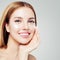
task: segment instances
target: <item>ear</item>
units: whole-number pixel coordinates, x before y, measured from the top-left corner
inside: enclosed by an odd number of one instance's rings
[[[11,32],[9,31],[10,29],[9,28],[9,24],[6,23],[5,26],[7,32]]]

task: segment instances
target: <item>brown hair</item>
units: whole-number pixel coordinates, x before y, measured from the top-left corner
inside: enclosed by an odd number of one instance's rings
[[[2,17],[0,21],[0,47],[8,46],[7,45],[9,33],[6,31],[5,24],[5,23],[9,23],[9,20],[11,15],[16,9],[22,7],[26,7],[24,6],[31,8],[34,13],[35,17],[35,25],[37,25],[36,17],[36,13],[35,13],[34,9],[29,3],[25,2],[17,1],[19,2],[14,2],[9,5],[8,6],[5,10]]]

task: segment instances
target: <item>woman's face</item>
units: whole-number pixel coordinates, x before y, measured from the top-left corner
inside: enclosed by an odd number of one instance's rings
[[[9,28],[6,28],[7,32],[11,33],[9,35],[11,39],[12,37],[12,39],[17,41],[18,42],[22,44],[27,44],[32,38],[34,34],[35,30],[35,17],[33,12],[30,8],[26,7],[23,7],[16,9],[12,14],[9,20],[9,24],[7,24],[7,27]]]

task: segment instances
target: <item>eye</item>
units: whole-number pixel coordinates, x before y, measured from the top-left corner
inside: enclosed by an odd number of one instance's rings
[[[30,23],[35,23],[35,21],[31,20],[27,21]]]
[[[22,22],[19,20],[15,20],[15,22]]]

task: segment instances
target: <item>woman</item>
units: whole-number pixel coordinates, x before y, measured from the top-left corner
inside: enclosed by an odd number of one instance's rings
[[[19,2],[14,2],[9,5],[8,6],[4,12],[0,21],[0,60],[35,60],[35,57],[29,54],[30,52],[36,48],[37,48],[37,47],[39,44],[39,40],[37,28],[36,14],[33,8],[29,3],[18,1]]]

